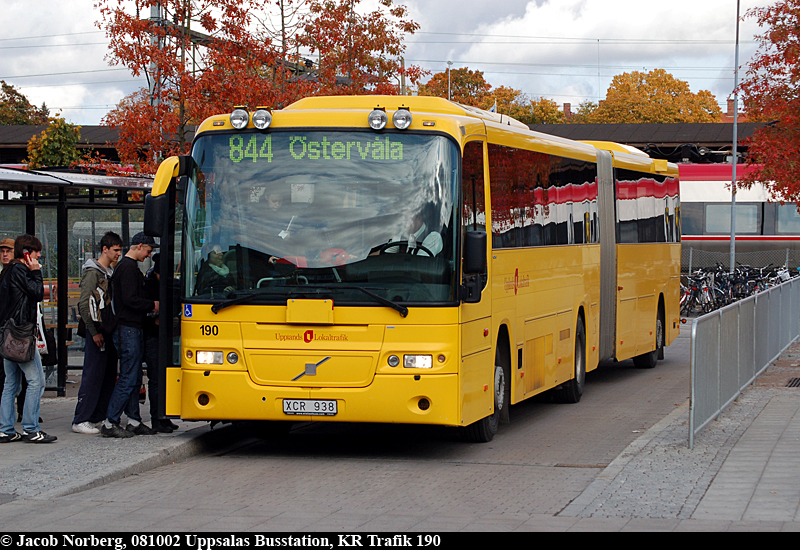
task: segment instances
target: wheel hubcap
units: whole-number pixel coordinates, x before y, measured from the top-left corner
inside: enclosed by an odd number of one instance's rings
[[[504,401],[504,392],[505,386],[504,373],[502,367],[496,365],[495,370],[495,394],[494,398],[495,402],[495,412],[499,411],[503,409]]]

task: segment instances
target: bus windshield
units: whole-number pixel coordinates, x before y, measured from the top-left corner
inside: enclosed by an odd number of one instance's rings
[[[459,151],[455,143],[442,135],[391,132],[275,130],[267,134],[257,132],[209,133],[196,138],[192,154],[195,166],[185,194],[183,300],[285,303],[286,297],[324,297],[353,304],[454,302],[456,298],[456,185],[459,180]]]

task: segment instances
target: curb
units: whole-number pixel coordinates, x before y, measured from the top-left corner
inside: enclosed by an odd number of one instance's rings
[[[582,517],[582,513],[596,498],[602,494],[631,460],[636,457],[641,450],[666,428],[683,415],[687,414],[689,407],[689,399],[678,407],[636,439],[611,462],[583,492],[556,515],[558,517]]]
[[[44,500],[76,494],[87,490],[109,484],[129,476],[139,474],[198,455],[206,451],[223,447],[236,437],[235,427],[227,426],[211,431],[208,426],[202,426],[185,432],[184,440],[170,447],[156,451],[151,455],[121,468],[111,468],[99,473],[98,477],[66,487],[61,487],[40,493],[29,498],[33,500]],[[197,434],[192,432],[202,432]]]

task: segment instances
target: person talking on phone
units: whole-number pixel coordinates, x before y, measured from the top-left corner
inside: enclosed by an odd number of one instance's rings
[[[56,436],[51,436],[42,431],[39,425],[39,416],[42,396],[45,388],[45,378],[39,351],[35,348],[33,360],[21,364],[4,359],[4,368],[6,377],[0,407],[0,443],[19,441],[34,443],[48,443],[56,440]],[[6,275],[8,288],[6,308],[4,318],[0,320],[4,324],[8,318],[13,318],[17,324],[36,323],[38,303],[44,299],[44,289],[41,267],[38,261],[41,256],[42,245],[38,239],[31,235],[22,235],[15,240],[14,259]],[[28,381],[22,419],[23,433],[16,432],[13,399],[20,390],[22,376]]]

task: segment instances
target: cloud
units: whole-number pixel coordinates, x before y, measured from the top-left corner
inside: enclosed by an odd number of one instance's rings
[[[476,0],[395,0],[408,6],[411,18],[422,26],[419,33],[407,38],[406,63],[419,65],[435,73],[446,69],[446,61],[453,60],[455,68],[466,66],[483,72],[492,86],[511,86],[528,94],[575,104],[602,96],[615,73],[662,68],[690,84],[693,92],[709,88],[722,104],[733,89],[735,3],[730,0],[673,0],[667,4],[632,0],[507,0],[501,3]],[[124,69],[107,65],[107,38],[95,25],[101,14],[87,0],[3,0],[3,19],[7,23],[0,44],[0,76],[25,94],[37,106],[45,102],[51,110],[60,109],[67,119],[78,124],[95,124],[126,95],[146,85],[143,78],[135,79]],[[744,21],[741,28],[741,64],[745,64],[756,48],[751,37],[758,31],[752,19]],[[765,4],[764,0],[741,0],[742,14],[750,7]],[[363,0],[364,10],[375,9],[377,0]]]
[[[488,81],[494,85],[512,86],[530,95],[577,103],[583,100],[596,100],[603,96],[613,76],[625,72],[663,68],[678,78],[688,81],[693,92],[709,88],[722,104],[734,88],[733,76],[736,5],[728,0],[674,0],[668,3],[642,2],[638,0],[541,0],[526,2],[523,10],[516,2],[512,10],[500,12],[494,3],[480,3],[493,8],[494,18],[486,7],[477,18],[470,9],[459,9],[457,18],[449,18],[438,7],[436,17],[428,17],[422,30],[429,32],[448,32],[451,20],[459,21],[461,29],[471,26],[470,36],[451,36],[451,45],[409,45],[408,58],[414,58],[424,52],[428,61],[440,56],[441,64],[427,62],[424,66],[438,73],[446,59],[454,60],[454,66],[483,71]],[[751,19],[742,23],[740,61],[746,61],[756,49],[751,37],[758,29]],[[763,2],[758,0],[743,0],[741,13]]]

